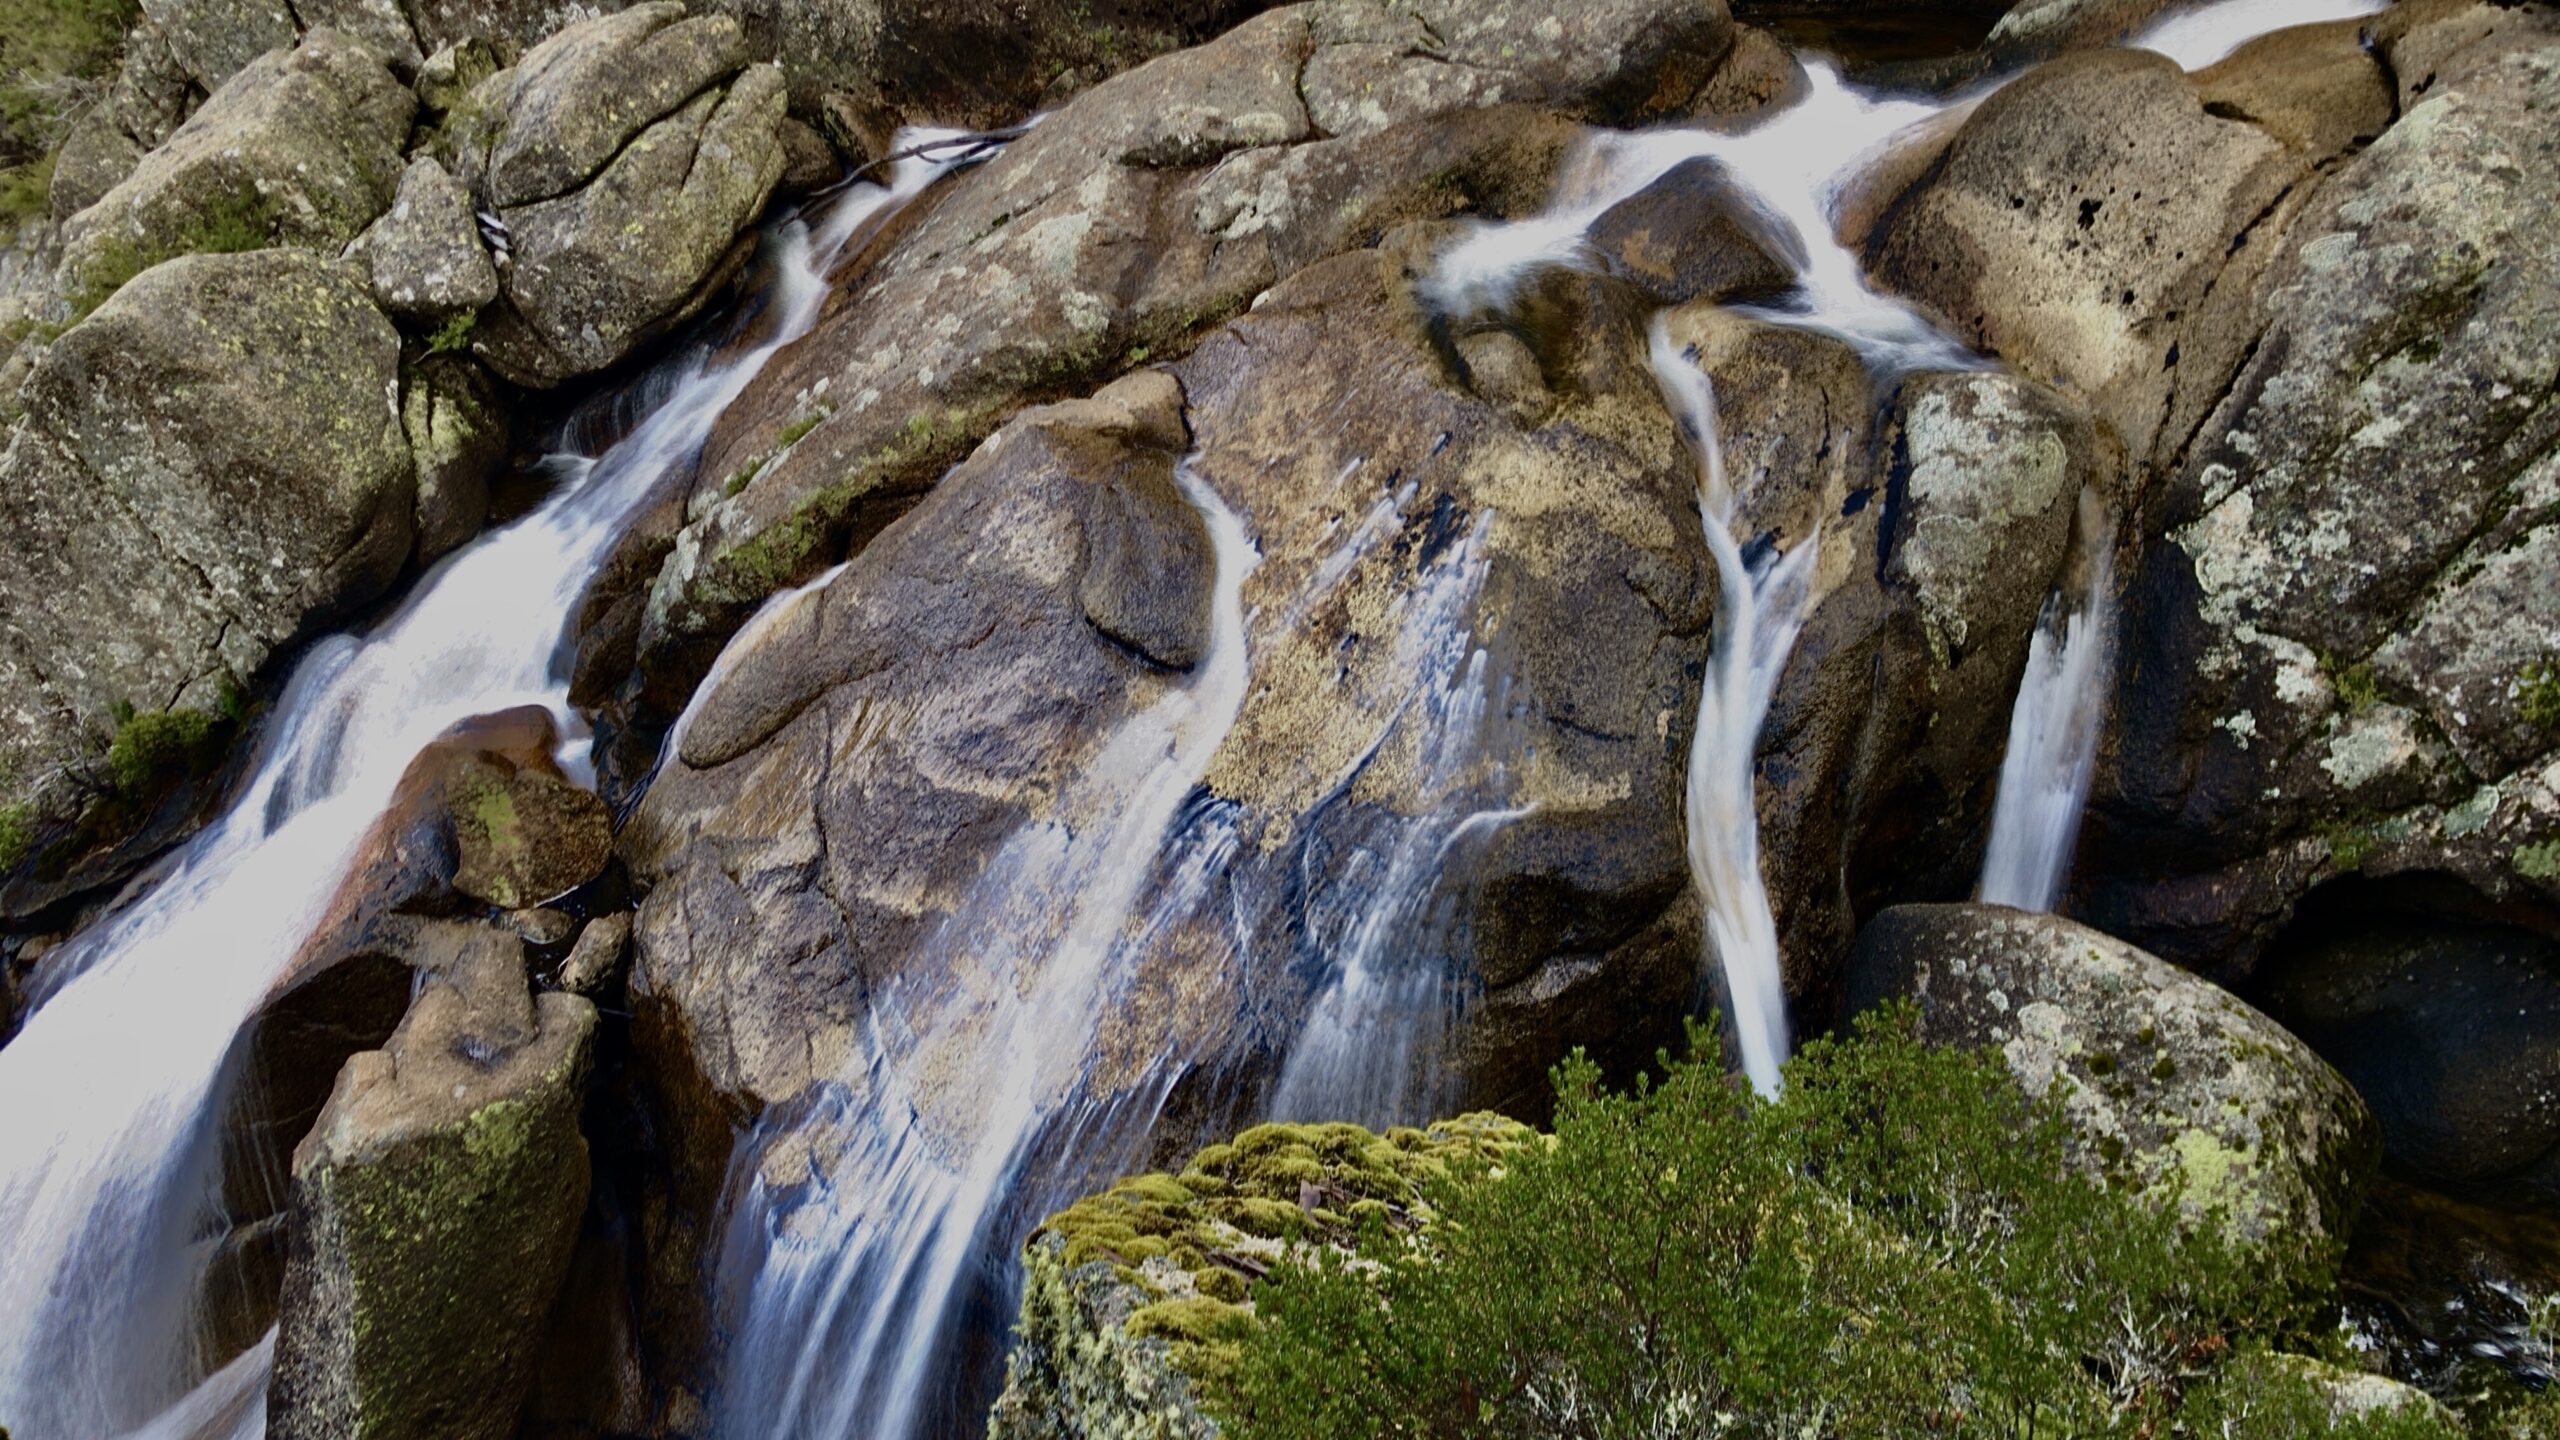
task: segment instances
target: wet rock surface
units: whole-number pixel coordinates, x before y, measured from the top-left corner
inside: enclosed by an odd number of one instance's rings
[[[891,246],[838,272],[848,299],[760,376],[708,444],[682,533],[633,536],[632,547],[663,547],[637,643],[647,705],[671,714],[722,641],[769,592],[817,574],[854,538],[867,536],[1018,407],[1059,394],[1089,391],[1118,371],[1183,348],[1278,279],[1324,256],[1372,242],[1397,222],[1452,213],[1526,214],[1544,198],[1544,176],[1571,129],[1518,103],[1585,118],[1628,122],[1673,113],[1697,95],[1733,42],[1721,6],[1626,0],[1564,12],[1511,4],[1397,18],[1356,5],[1307,5],[1266,13],[1204,46],[1152,62],[1084,93],[983,167],[952,182]]]
[[[2271,948],[2256,985],[2260,1005],[2340,1069],[2374,1110],[2394,1172],[2439,1190],[2529,1204],[2560,1182],[2560,1056],[2553,1047],[2553,1010],[2560,1005],[2560,942],[2499,918],[2457,888],[2417,882],[2350,885],[2317,892]]]

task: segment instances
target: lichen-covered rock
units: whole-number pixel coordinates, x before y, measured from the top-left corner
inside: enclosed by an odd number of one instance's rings
[[[563,777],[545,754],[535,763],[516,763],[484,751],[458,760],[442,778],[445,803],[458,853],[452,884],[459,893],[504,908],[520,908],[562,895],[600,873],[611,854],[610,820],[601,800]]]
[[[1197,1385],[1231,1360],[1234,1327],[1251,1313],[1250,1286],[1276,1265],[1304,1262],[1312,1245],[1349,1245],[1362,1218],[1375,1213],[1405,1226],[1425,1223],[1424,1181],[1476,1174],[1538,1136],[1515,1122],[1481,1112],[1420,1129],[1398,1128],[1379,1134],[1345,1124],[1259,1126],[1196,1154],[1179,1173],[1132,1177],[1049,1218],[1025,1245],[1025,1290],[1004,1391],[991,1415],[993,1440],[1048,1440],[1108,1436],[1137,1440],[1205,1440],[1218,1432],[1199,1409]]]
[[[294,44],[299,30],[287,0],[153,0],[141,8],[179,67],[206,92],[215,91],[264,54]]]
[[[1267,12],[1204,46],[1159,58],[1078,96],[989,163],[953,182],[890,250],[839,274],[849,299],[760,375],[710,440],[684,533],[633,536],[663,554],[638,644],[652,703],[674,709],[725,638],[768,593],[823,570],[848,533],[867,533],[1020,406],[1061,392],[1085,391],[1136,360],[1178,350],[1283,277],[1320,258],[1372,242],[1397,222],[1458,212],[1522,213],[1541,202],[1554,156],[1574,133],[1558,116],[1625,122],[1671,114],[1695,100],[1734,42],[1721,0],[1615,0],[1605,5],[1427,5],[1411,15],[1339,0]],[[816,405],[825,419],[792,444],[780,438]]]
[[[2439,54],[2428,47],[2460,14],[2392,42],[2430,82],[2399,122],[2325,183],[2289,230],[2255,300],[2257,348],[2197,435],[2161,506],[2168,536],[2150,550],[2127,624],[2135,637],[2120,693],[2121,741],[2099,773],[2092,915],[2174,959],[2242,968],[2312,883],[2348,872],[2450,871],[2494,899],[2560,895],[2560,507],[2560,239],[2551,188],[2532,179],[2560,163],[2560,138],[2545,121],[2560,98],[2560,28],[2531,12],[2501,12],[2482,37]]]
[[[171,256],[200,251],[244,251],[282,244],[337,253],[393,201],[415,100],[371,50],[325,29],[292,46],[262,55],[226,82],[128,176],[64,225],[63,287],[80,304],[91,304],[135,273]]]
[[[182,257],[148,271],[47,350],[22,391],[27,411],[0,457],[0,512],[14,541],[0,556],[0,706],[0,773],[8,777],[8,798],[60,814],[97,763],[122,714],[178,709],[224,714],[276,649],[386,589],[411,550],[414,478],[398,415],[398,336],[345,267],[300,250]]]
[[[568,1265],[590,1181],[580,1117],[595,1011],[582,997],[529,991],[521,942],[494,928],[431,924],[419,928],[426,973],[406,1016],[385,1047],[349,1059],[317,1124],[296,1150],[281,1317],[268,1399],[269,1433],[289,1440],[510,1437],[531,1376],[536,1339]]]
[[[402,423],[416,469],[416,556],[422,564],[440,557],[478,534],[488,515],[490,482],[504,466],[508,445],[508,418],[487,375],[465,357],[449,354],[427,356],[405,370],[401,410]]]
[[[390,313],[430,323],[489,304],[499,294],[498,275],[476,225],[470,198],[433,157],[421,155],[404,170],[393,206],[355,240],[349,254],[367,266],[375,299]]]
[[[1917,1002],[1920,1038],[1934,1044],[1995,1047],[2030,1096],[2058,1091],[2082,1161],[2096,1174],[2125,1178],[2175,1203],[2192,1219],[2218,1215],[2236,1240],[2255,1245],[2313,1243],[2344,1236],[2380,1149],[2373,1119],[2352,1088],[2308,1047],[2237,998],[2205,981],[2101,933],[2062,918],[1985,905],[1908,905],[1883,910],[1862,929],[1848,964],[1848,997],[1852,1012],[1901,996]]]
[[[2157,53],[2119,50],[2071,55],[2024,74],[1975,107],[1932,165],[1874,228],[1868,260],[1888,287],[1930,308],[1952,331],[2037,379],[2081,397],[2136,459],[2172,457],[2248,349],[2251,283],[2324,166],[2359,133],[2377,131],[2390,119],[2389,86],[2348,28],[2280,35],[2281,65],[2253,64],[2240,79],[2191,77]],[[2284,90],[2292,106],[2346,111],[2345,135],[2292,123],[2280,131],[2250,118],[2255,92],[2304,75],[2321,82],[2309,99],[2297,83]]]
[[[490,205],[508,234],[511,262],[500,271],[505,304],[485,314],[472,343],[482,360],[520,385],[547,386],[605,367],[696,311],[741,256],[738,240],[756,220],[782,171],[783,88],[773,66],[748,66],[738,25],[724,16],[685,18],[682,5],[663,0],[566,28],[473,90],[454,156],[457,177]]]

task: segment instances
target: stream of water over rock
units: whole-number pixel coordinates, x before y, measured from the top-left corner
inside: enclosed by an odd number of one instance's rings
[[[334,636],[312,647],[284,691],[249,780],[227,813],[168,861],[149,893],[48,961],[51,989],[0,1058],[0,1366],[0,1410],[24,1435],[111,1436],[151,1422],[226,1356],[198,1355],[193,1296],[220,1225],[218,1114],[236,1076],[235,1034],[288,978],[283,972],[322,915],[411,759],[456,721],[519,705],[547,707],[574,737],[585,729],[568,705],[562,638],[582,590],[629,514],[698,449],[714,421],[776,351],[810,327],[827,293],[825,269],[847,240],[917,193],[946,166],[911,158],[882,186],[861,186],[812,223],[793,219],[772,235],[773,277],[752,347],[728,360],[687,352],[642,383],[658,403],[634,431],[599,457],[555,456],[560,482],[541,508],[440,563],[371,634]],[[265,1369],[253,1349],[249,1375],[228,1368],[206,1383],[257,1409]],[[186,1412],[226,1412],[256,1434],[257,1417],[194,1396]],[[561,758],[574,774],[586,768],[580,739]]]

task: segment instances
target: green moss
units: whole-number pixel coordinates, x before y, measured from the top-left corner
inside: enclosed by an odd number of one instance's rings
[[[2513,869],[2528,878],[2540,880],[2560,879],[2560,839],[2520,847],[2515,850],[2512,859]]]
[[[2320,663],[2329,680],[2341,708],[2349,714],[2358,713],[2380,702],[2382,697],[2378,680],[2371,665],[2363,662],[2340,666],[2331,657],[2323,656]]]
[[[831,409],[822,407],[816,411],[799,418],[785,425],[778,434],[780,446],[788,447],[807,435],[825,421],[832,413]]]
[[[2519,678],[2517,691],[2519,712],[2528,723],[2547,731],[2560,730],[2560,666],[2546,660],[2527,668]]]
[[[37,812],[31,802],[21,801],[0,808],[0,869],[13,868],[21,862],[33,847],[36,833]]]
[[[129,797],[143,797],[165,788],[172,781],[208,767],[218,756],[223,721],[213,714],[189,708],[137,713],[128,706],[119,706],[119,725],[107,751],[107,768],[116,790]]]
[[[426,353],[430,355],[465,351],[471,344],[478,320],[478,311],[466,311],[452,316],[427,336],[424,342]]]
[[[2357,870],[2380,846],[2380,840],[2370,827],[2346,821],[2335,821],[2321,827],[2319,834],[2328,850],[2333,864],[2341,870]]]

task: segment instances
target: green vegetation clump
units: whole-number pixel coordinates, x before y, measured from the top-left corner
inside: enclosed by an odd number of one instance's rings
[[[477,325],[478,311],[464,311],[451,316],[427,336],[424,343],[426,353],[432,355],[465,351],[471,343]]]
[[[1867,1017],[1848,1039],[1814,1041],[1790,1063],[1781,1099],[1739,1093],[1710,1062],[1665,1063],[1660,1082],[1612,1093],[1580,1056],[1558,1069],[1559,1115],[1551,1143],[1517,1145],[1467,1180],[1458,1166],[1419,1183],[1427,1227],[1370,1216],[1347,1251],[1311,1246],[1253,1287],[1254,1321],[1232,1330],[1228,1363],[1204,1382],[1203,1403],[1234,1440],[1340,1440],[1344,1437],[1834,1437],[2171,1435],[2197,1378],[2236,1347],[2306,1340],[2335,1290],[2330,1250],[2241,1249],[2214,1215],[2186,1225],[2173,1208],[2074,1171],[2058,1100],[2025,1096],[1995,1054],[1934,1049],[1913,1039],[1908,1012]],[[2368,1431],[2231,1431],[2235,1438]]]
[[[45,210],[54,153],[82,105],[100,102],[124,35],[138,13],[137,0],[0,0],[0,224],[12,225]]]
[[[2560,731],[2560,666],[2550,661],[2542,661],[2528,668],[2520,678],[2518,689],[2519,711],[2527,722],[2545,731]]]
[[[2361,662],[2345,666],[2325,665],[2341,708],[2351,714],[2360,712],[2380,702],[2382,697],[2378,679],[2371,664]]]
[[[76,283],[69,295],[73,324],[94,311],[131,279],[154,266],[182,255],[239,253],[267,248],[275,241],[273,218],[253,193],[232,193],[208,203],[193,217],[184,232],[146,244],[122,234],[105,234],[82,259]]]
[[[22,861],[33,847],[36,836],[37,812],[31,802],[21,801],[0,808],[0,869],[13,868]]]
[[[137,713],[129,707],[119,707],[118,727],[107,752],[108,772],[117,791],[129,797],[140,797],[160,788],[172,778],[201,771],[217,759],[222,718],[204,711],[189,708]]]

